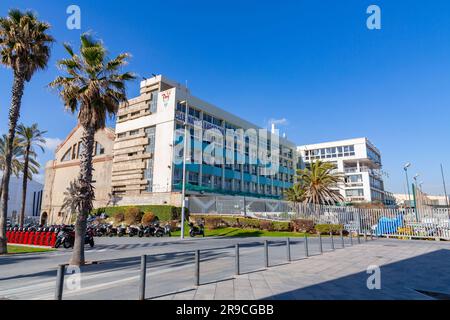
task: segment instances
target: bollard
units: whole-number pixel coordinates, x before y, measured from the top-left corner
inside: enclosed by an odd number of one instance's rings
[[[287,261],[290,262],[291,262],[291,249],[290,238],[287,238],[286,243],[286,247]]]
[[[57,271],[56,287],[55,294],[55,300],[62,300],[64,284],[65,265],[59,265]]]
[[[235,247],[235,273],[236,275],[240,275],[240,263],[239,248],[239,244],[236,244]]]
[[[139,300],[145,300],[146,284],[146,279],[147,261],[147,257],[146,255],[142,255],[141,258],[141,264],[140,277],[139,296]]]
[[[266,239],[264,242],[264,256],[265,268],[269,268],[269,257],[268,246],[268,242]]]
[[[320,232],[319,235],[319,246],[320,254],[323,254],[323,250],[322,239]]]
[[[350,245],[353,246],[353,236],[351,231],[349,235],[350,237]]]
[[[364,235],[364,241],[367,242],[367,232],[365,232]]]
[[[331,243],[331,248],[333,252],[335,250],[334,241],[333,233],[331,231],[330,233]]]
[[[345,243],[343,233],[343,231],[341,231],[340,234],[341,240],[342,248],[345,248]]]
[[[358,232],[357,236],[358,244],[360,244],[361,243],[360,238],[360,233]]]
[[[200,250],[196,250],[195,253],[195,286],[200,286]]]
[[[304,236],[305,242],[304,241],[305,249],[305,257],[309,257],[308,241],[308,239],[307,235]]]

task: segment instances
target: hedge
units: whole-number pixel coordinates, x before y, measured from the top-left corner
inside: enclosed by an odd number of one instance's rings
[[[182,208],[168,205],[146,205],[142,206],[122,206],[101,208],[93,210],[92,215],[96,215],[104,213],[110,217],[114,217],[117,214],[126,212],[130,208],[137,208],[143,213],[152,212],[161,221],[181,220],[181,209]],[[186,219],[190,216],[187,208],[186,207]]]
[[[204,219],[205,225],[208,229],[216,229],[222,227],[230,227],[246,229],[253,229],[273,231],[291,231],[291,224],[288,222],[282,222],[266,220],[261,220],[252,218],[240,217],[221,216],[205,215],[196,215],[191,218],[197,220]]]
[[[325,234],[323,235],[327,234],[327,236],[331,232],[336,235],[343,231],[343,225],[335,224],[318,224],[315,226],[315,230],[318,232],[316,233]]]

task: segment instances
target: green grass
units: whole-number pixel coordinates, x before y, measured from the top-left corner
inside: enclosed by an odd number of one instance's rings
[[[22,246],[8,245],[8,254],[15,254],[32,253],[45,252],[54,251],[54,249],[46,248],[41,248]]]
[[[266,231],[262,230],[249,229],[245,229],[226,227],[228,228],[223,228],[212,230],[205,229],[205,236],[208,237],[304,237],[305,235],[304,233],[288,232]],[[179,237],[181,233],[180,231],[172,232],[172,237]],[[185,236],[189,236],[189,227],[185,227]]]

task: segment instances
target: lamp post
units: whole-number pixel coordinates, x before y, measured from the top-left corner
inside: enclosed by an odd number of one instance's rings
[[[449,207],[449,199],[447,193],[445,180],[444,175],[443,165],[441,163],[440,168],[441,166],[442,183],[443,181],[444,194],[447,207],[448,210]]]
[[[188,135],[188,101],[186,98],[186,101],[183,101],[179,103],[181,104],[185,104],[184,129],[184,136],[183,140],[184,144],[183,151],[183,163],[182,184],[182,200],[181,223],[181,233],[180,238],[184,240],[185,224],[185,220],[186,198],[186,163],[187,157]]]
[[[406,177],[407,188],[408,194],[408,206],[410,209],[411,205],[411,200],[409,184],[408,173],[407,171],[408,169],[411,165],[411,162],[410,164],[409,162],[404,165],[404,169]]]

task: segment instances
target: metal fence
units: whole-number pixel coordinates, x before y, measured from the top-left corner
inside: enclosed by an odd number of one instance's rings
[[[450,208],[442,208],[422,207],[417,209],[370,209],[345,206],[331,206],[307,204],[295,204],[287,201],[262,199],[245,197],[230,197],[194,196],[189,198],[189,209],[191,214],[232,215],[239,215],[281,221],[291,221],[295,219],[303,219],[312,220],[316,224],[338,224],[343,225],[345,231],[362,234],[369,231],[379,236],[392,237],[421,238],[429,238],[450,240]]]

